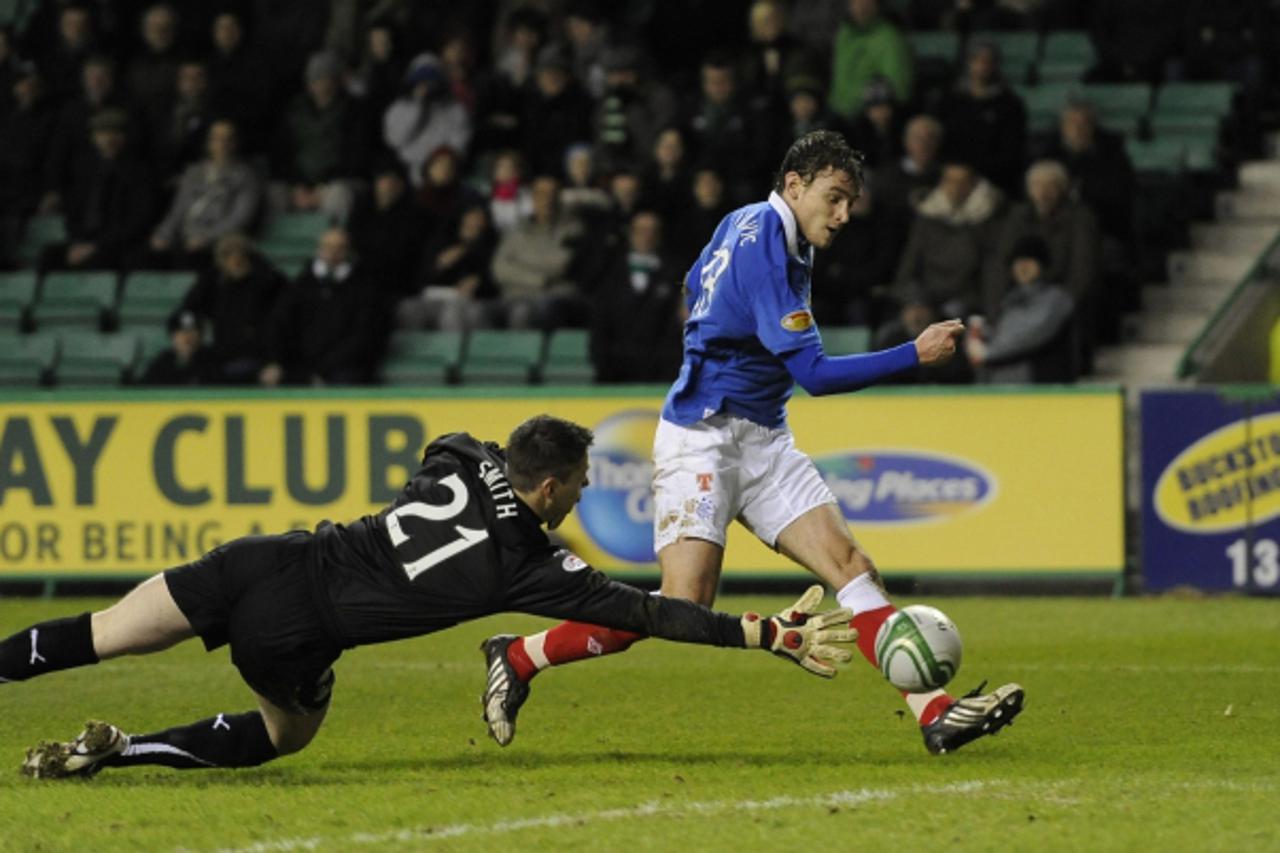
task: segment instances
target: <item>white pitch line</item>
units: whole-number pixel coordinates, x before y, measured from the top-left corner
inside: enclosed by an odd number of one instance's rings
[[[1001,666],[1013,671],[1055,671],[1068,672],[1085,671],[1097,674],[1111,672],[1171,674],[1280,674],[1280,665],[1240,663],[1166,664],[1109,664],[1100,662],[1086,663],[1025,663],[1002,661]]]
[[[373,833],[360,832],[341,838],[318,837],[283,839],[259,842],[241,848],[225,848],[219,853],[277,853],[281,851],[312,850],[332,844],[344,847],[355,845],[383,845],[391,843],[423,843],[466,836],[503,834],[538,828],[555,828],[638,818],[704,816],[728,812],[752,812],[796,808],[834,808],[895,799],[905,794],[964,795],[981,790],[994,783],[985,781],[972,781],[934,786],[913,786],[902,789],[863,789],[839,791],[807,797],[782,796],[765,800],[718,800],[678,804],[651,801],[637,806],[571,814],[556,814],[484,824],[465,823]]]

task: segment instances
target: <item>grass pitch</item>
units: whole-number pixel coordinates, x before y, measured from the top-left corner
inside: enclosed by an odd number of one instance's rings
[[[156,656],[128,659],[0,687],[0,848],[8,850],[249,850],[732,849],[760,845],[834,849],[1095,850],[1103,849],[1266,850],[1280,847],[1280,602],[1248,599],[1146,600],[941,598],[932,600],[959,624],[966,657],[954,687],[961,693],[983,678],[1020,681],[1028,690],[1027,708],[1014,727],[947,757],[929,757],[904,704],[860,658],[831,683],[758,653],[645,642],[622,655],[552,671],[537,679],[513,745],[502,750],[486,738],[477,699],[485,678],[477,643],[494,631],[536,629],[541,620],[503,616],[411,642],[355,650],[340,660],[333,708],[317,740],[301,753],[253,770],[185,771],[145,768],[106,771],[90,781],[40,782],[16,774],[25,747],[42,738],[69,739],[89,716],[110,720],[131,731],[148,731],[252,706],[224,650],[206,655],[195,641]],[[103,601],[0,601],[0,637],[36,621],[103,605]],[[772,611],[789,599],[725,597],[721,608]]]

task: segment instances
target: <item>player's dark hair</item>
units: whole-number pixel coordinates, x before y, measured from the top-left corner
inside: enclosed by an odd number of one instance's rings
[[[820,174],[829,168],[849,174],[858,188],[863,187],[863,170],[864,158],[862,153],[851,148],[840,133],[828,130],[819,130],[808,133],[796,140],[786,152],[775,178],[773,190],[781,192],[785,185],[785,177],[790,172],[797,172],[805,184],[809,184]]]
[[[548,475],[565,482],[581,463],[594,439],[593,431],[574,423],[544,413],[526,420],[514,429],[507,441],[507,478],[517,491],[533,491]]]

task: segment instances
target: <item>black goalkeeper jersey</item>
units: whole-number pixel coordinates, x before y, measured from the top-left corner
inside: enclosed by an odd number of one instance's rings
[[[571,552],[550,543],[536,514],[516,495],[506,478],[504,453],[496,444],[480,442],[464,432],[439,437],[427,446],[421,465],[390,507],[347,525],[324,523],[317,528],[311,571],[323,617],[332,635],[344,648],[428,634],[471,619],[503,611],[516,611],[557,618],[567,618],[679,641],[726,646],[744,645],[738,618],[716,613],[691,602],[660,598],[609,580]]]

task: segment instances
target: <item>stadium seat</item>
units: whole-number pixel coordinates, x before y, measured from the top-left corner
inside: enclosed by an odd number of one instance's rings
[[[392,334],[381,370],[383,382],[394,385],[427,385],[456,384],[459,380],[459,369],[463,353],[464,337],[462,332],[398,330]]]
[[[870,347],[871,339],[871,328],[864,326],[831,326],[821,328],[820,332],[823,345],[824,352],[833,355],[841,355],[867,352]]]
[[[1014,84],[1027,82],[1031,70],[1035,65],[1039,55],[1039,36],[1036,32],[1014,31],[979,31],[971,34],[969,44],[981,41],[994,43],[1000,51],[1000,63],[1005,79]]]
[[[158,324],[163,326],[169,316],[177,307],[196,281],[197,273],[191,272],[135,271],[127,275],[124,281],[118,314],[122,325],[137,325]]]
[[[330,225],[328,217],[318,213],[293,213],[276,215],[266,223],[258,245],[260,251],[270,259],[285,261],[309,258],[314,255],[319,237]]]
[[[98,329],[108,322],[115,303],[117,281],[114,272],[54,272],[46,275],[40,289],[39,297],[31,311],[36,328],[75,326],[87,329]]]
[[[97,333],[65,332],[60,335],[60,353],[55,372],[55,383],[60,386],[105,385],[118,385],[131,380],[138,363],[139,341],[134,335],[119,332],[107,334]]]
[[[546,358],[541,371],[542,381],[553,384],[589,384],[594,380],[595,370],[590,358],[588,331],[580,329],[557,329],[552,332],[548,344]]]
[[[1081,87],[1082,98],[1093,105],[1100,125],[1117,132],[1130,136],[1139,132],[1151,107],[1152,87],[1144,83],[1115,83],[1111,84],[1092,84]]]
[[[1154,107],[1151,118],[1153,131],[1158,134],[1181,130],[1198,131],[1217,130],[1221,120],[1231,114],[1235,93],[1235,84],[1223,82],[1194,83],[1184,82],[1166,83],[1156,90]]]
[[[37,287],[37,278],[34,270],[0,274],[0,332],[9,333],[24,329],[28,319],[28,312],[36,297]]]
[[[28,335],[0,335],[0,385],[13,386],[36,386],[48,384],[52,381],[52,370],[57,357],[59,341],[56,335],[47,333],[39,333]]]
[[[1186,165],[1186,147],[1180,140],[1156,139],[1147,141],[1129,138],[1125,140],[1126,150],[1135,171],[1141,174],[1165,174],[1174,175],[1182,173]]]
[[[1038,64],[1036,77],[1040,83],[1069,83],[1081,80],[1085,74],[1096,62],[1096,51],[1088,32],[1063,30],[1046,33],[1043,45],[1043,55]]]
[[[138,366],[140,370],[156,355],[170,346],[170,335],[163,323],[139,325],[132,324],[122,325],[117,333],[134,337],[138,343]]]
[[[27,221],[17,252],[18,259],[25,265],[32,266],[39,258],[42,250],[47,244],[65,242],[67,238],[64,220],[60,215],[35,215]]]
[[[923,60],[944,62],[954,66],[959,57],[960,40],[958,33],[948,30],[920,30],[907,33],[907,40],[917,62]]]
[[[1074,94],[1080,94],[1080,86],[1067,83],[1043,83],[1036,86],[1015,86],[1015,90],[1022,98],[1027,111],[1029,132],[1035,134],[1049,132],[1058,126],[1061,111]]]
[[[465,356],[461,370],[461,379],[464,384],[479,383],[526,384],[538,381],[545,340],[544,333],[536,330],[474,330],[468,337]]]

